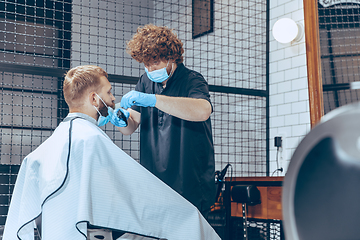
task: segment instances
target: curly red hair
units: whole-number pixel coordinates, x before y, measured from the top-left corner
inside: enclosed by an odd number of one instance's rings
[[[152,24],[149,24],[142,27],[138,27],[137,32],[133,37],[127,44],[127,52],[133,58],[140,63],[144,63],[145,65],[150,64],[155,61],[168,60],[170,59],[176,61],[174,62],[178,64],[183,62],[183,58],[182,54],[184,53],[183,47],[183,43],[179,40],[176,34],[170,29],[164,26],[156,26]]]

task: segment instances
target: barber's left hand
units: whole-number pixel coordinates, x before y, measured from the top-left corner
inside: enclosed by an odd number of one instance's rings
[[[149,94],[136,91],[132,90],[123,96],[121,100],[121,107],[126,109],[129,108],[134,105],[144,107],[155,107],[156,102],[156,98],[155,94]]]
[[[109,116],[110,114],[110,122],[114,125],[118,127],[125,127],[128,125],[127,121],[130,115],[130,114],[127,110],[119,108],[112,111],[114,112],[112,113],[109,112],[111,110],[108,110]],[[123,117],[118,117],[121,116]]]

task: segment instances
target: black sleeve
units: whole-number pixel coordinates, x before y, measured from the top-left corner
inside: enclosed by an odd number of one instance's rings
[[[194,72],[190,74],[189,78],[190,81],[188,93],[188,97],[202,99],[208,100],[211,105],[213,111],[213,107],[210,98],[210,96],[208,84],[204,78],[200,73]]]
[[[145,88],[142,81],[143,77],[144,76],[141,76],[138,82],[135,87],[135,91],[141,92],[145,92]],[[132,109],[140,113],[141,113],[141,107],[139,106],[134,105],[130,108]]]

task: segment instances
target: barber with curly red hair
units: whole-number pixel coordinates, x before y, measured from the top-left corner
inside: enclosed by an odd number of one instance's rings
[[[214,176],[215,172],[214,151],[210,117],[212,110],[207,82],[201,74],[185,67],[183,63],[183,45],[172,30],[166,27],[149,24],[138,28],[136,33],[127,45],[127,52],[137,61],[144,64],[145,72],[140,78],[134,90],[124,95],[121,101],[121,106],[130,112],[127,127],[119,127],[120,132],[126,135],[130,135],[140,126],[140,163],[155,175],[196,206],[205,217],[214,203],[215,197],[215,183]]]

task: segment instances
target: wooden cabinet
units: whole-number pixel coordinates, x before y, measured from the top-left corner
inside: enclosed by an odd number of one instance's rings
[[[255,185],[259,189],[261,197],[261,204],[253,206],[248,206],[248,218],[267,219],[275,219],[282,220],[282,207],[281,203],[282,185],[283,177],[237,177],[232,179],[233,183],[232,185],[238,184],[239,185]],[[242,217],[242,203],[231,202],[231,216]],[[230,179],[226,179],[227,182]]]

